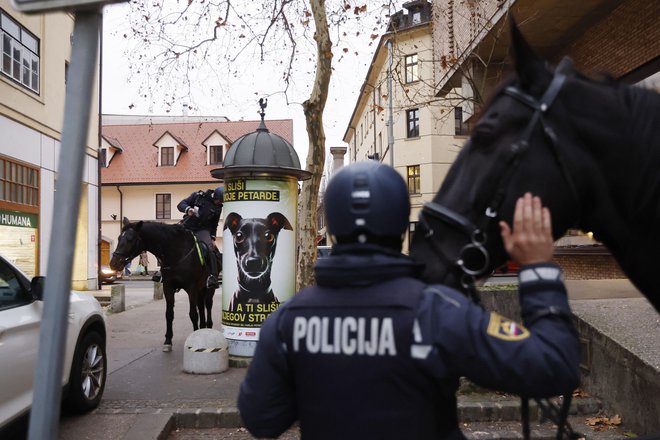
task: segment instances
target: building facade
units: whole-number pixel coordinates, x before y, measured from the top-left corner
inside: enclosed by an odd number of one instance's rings
[[[434,70],[435,60],[433,46],[433,21],[431,3],[417,0],[404,4],[404,9],[392,15],[387,31],[380,39],[343,139],[348,145],[349,162],[371,159],[392,165],[406,180],[411,200],[411,211],[409,231],[404,242],[404,251],[408,250],[408,244],[422,206],[433,197],[466,137],[464,127],[456,125],[456,114],[461,114],[461,97],[456,94],[441,98],[436,97]]]
[[[8,0],[0,0],[0,134],[0,244],[0,253],[14,262],[30,276],[46,274],[49,255],[56,250],[49,250],[63,119],[67,73],[70,57],[74,20],[71,14],[57,13],[26,15],[13,10]],[[73,266],[72,287],[78,290],[96,289],[98,282],[98,145],[99,84],[98,68],[94,80],[93,96],[84,165],[80,211],[77,221],[77,236]]]
[[[101,191],[102,195],[101,214],[101,228],[102,232],[101,253],[102,264],[107,264],[116,246],[123,217],[133,221],[155,221],[171,224],[178,223],[184,216],[176,207],[179,202],[196,191],[210,189],[222,186],[223,182],[212,177],[211,170],[223,167],[224,157],[235,140],[258,129],[260,121],[229,121],[223,117],[198,117],[188,116],[176,117],[103,115],[101,150]],[[293,120],[266,120],[269,131],[293,143]],[[156,258],[150,255],[149,272],[157,267]],[[222,250],[222,235],[219,230],[217,245]]]

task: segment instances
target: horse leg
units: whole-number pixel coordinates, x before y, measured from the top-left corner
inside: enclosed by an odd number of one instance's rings
[[[204,309],[204,298],[208,289],[202,288],[199,292],[196,303],[197,309],[199,316],[199,327],[203,329],[203,328],[207,328],[207,324],[206,315]]]
[[[166,311],[165,315],[166,319],[166,328],[165,341],[163,345],[163,352],[172,352],[172,341],[173,333],[172,326],[174,315],[174,289],[168,286],[169,285],[164,285],[164,295],[166,302]]]
[[[191,292],[188,293],[190,309],[189,307],[189,316],[191,321],[193,325],[193,330],[195,331],[199,329],[198,320],[199,322],[199,315],[197,310],[198,304],[197,306],[198,300],[198,294],[196,290],[191,289]]]
[[[212,318],[212,314],[213,298],[215,291],[214,289],[207,289],[207,291],[204,299],[204,303],[206,310],[207,317],[206,322],[206,328],[212,328],[213,324]]]

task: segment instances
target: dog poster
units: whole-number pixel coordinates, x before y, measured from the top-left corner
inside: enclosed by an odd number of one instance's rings
[[[294,295],[296,274],[297,182],[295,178],[276,180],[235,178],[226,180],[223,213],[223,251],[222,320],[225,338],[237,340],[258,340],[259,330],[266,317]]]

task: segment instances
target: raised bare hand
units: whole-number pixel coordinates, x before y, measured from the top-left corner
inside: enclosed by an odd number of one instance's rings
[[[552,235],[551,216],[548,208],[543,207],[539,197],[526,193],[523,197],[519,198],[516,204],[513,221],[513,231],[505,221],[499,221],[503,242],[506,250],[511,258],[521,264],[531,264],[551,261],[554,250],[554,243]]]

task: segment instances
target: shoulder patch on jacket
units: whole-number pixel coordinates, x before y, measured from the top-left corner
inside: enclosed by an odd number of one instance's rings
[[[509,341],[518,341],[527,338],[530,334],[528,330],[523,326],[510,319],[504,317],[494,312],[491,312],[487,330],[487,334],[496,338]]]

